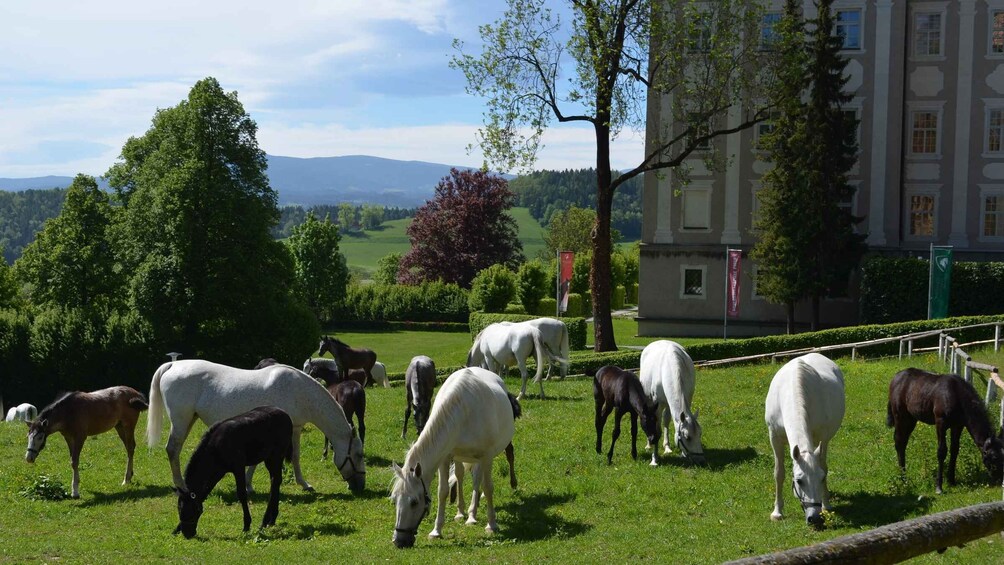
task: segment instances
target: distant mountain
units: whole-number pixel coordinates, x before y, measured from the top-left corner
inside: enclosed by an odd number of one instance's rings
[[[418,161],[403,161],[362,155],[333,157],[301,158],[268,155],[268,174],[271,185],[278,193],[280,205],[295,204],[306,206],[321,204],[337,204],[342,202],[369,203],[408,208],[419,206],[432,197],[436,184],[449,173],[452,166]],[[43,177],[14,179],[0,178],[0,190],[17,191],[32,189],[65,188],[72,182],[72,177],[47,176]],[[102,187],[108,189],[107,183],[99,181]],[[456,167],[463,170],[471,167]]]

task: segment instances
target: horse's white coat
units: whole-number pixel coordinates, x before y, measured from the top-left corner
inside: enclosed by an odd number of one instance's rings
[[[487,520],[486,532],[497,532],[493,499],[492,461],[512,440],[514,432],[513,409],[502,379],[492,372],[476,367],[470,367],[456,371],[445,381],[435,399],[428,422],[417,440],[408,451],[403,468],[394,466],[396,476],[392,490],[392,498],[397,506],[396,528],[416,528],[427,510],[422,493],[427,493],[432,473],[439,471],[438,507],[435,525],[429,536],[439,538],[445,519],[445,508],[449,490],[449,470],[451,461],[480,465],[480,474],[474,481],[485,495]],[[476,507],[473,496],[467,524],[476,523]],[[458,491],[462,492],[462,470],[458,474]],[[464,465],[457,465],[459,471]]]
[[[510,365],[518,365],[522,380],[521,390],[517,398],[521,398],[525,395],[527,382],[526,360],[535,350],[537,370],[533,381],[540,384],[541,398],[544,398],[543,384],[541,380],[545,350],[540,330],[530,325],[503,322],[489,325],[480,332],[469,352],[467,366],[472,367],[480,367],[497,374],[503,374]]]
[[[674,342],[666,340],[658,340],[645,347],[641,355],[639,377],[646,395],[657,405],[656,418],[662,424],[664,453],[671,453],[669,422],[671,418],[674,425],[674,443],[682,448],[683,455],[699,463],[704,462],[702,439],[702,429],[698,421],[698,412],[691,412],[691,404],[695,389],[695,370],[692,360],[683,347]],[[647,446],[652,448],[652,458],[651,465],[657,465],[657,446]]]
[[[175,485],[179,488],[186,489],[181,473],[179,459],[180,451],[195,419],[199,418],[208,426],[260,406],[275,406],[285,411],[293,421],[292,462],[296,481],[305,489],[313,488],[303,479],[300,467],[300,436],[303,425],[309,422],[317,426],[333,444],[333,459],[344,479],[357,488],[361,483],[359,477],[365,473],[361,442],[348,422],[342,409],[324,387],[305,373],[285,365],[275,365],[258,370],[244,370],[201,360],[182,360],[163,364],[154,374],[149,395],[150,403],[147,432],[148,445],[152,447],[160,443],[164,408],[172,424],[167,449]]]
[[[385,388],[390,388],[390,384],[388,379],[385,365],[382,362],[376,361],[371,371],[371,375],[375,381],[381,384]]]
[[[561,379],[566,378],[568,371],[569,347],[568,329],[565,323],[553,318],[544,317],[524,322],[537,328],[541,333],[542,339],[548,351],[548,370],[546,378],[551,377],[551,370],[555,360],[559,363]]]
[[[845,410],[845,393],[842,373],[833,361],[817,353],[810,353],[787,362],[772,378],[766,400],[765,417],[774,454],[775,504],[771,519],[778,520],[783,516],[783,501],[782,492],[785,470],[784,459],[790,455],[793,463],[793,479],[808,520],[815,524],[822,523],[818,507],[829,510],[829,495],[826,481],[828,444],[840,428]]]
[[[28,403],[23,403],[15,407],[9,409],[6,415],[5,421],[10,422],[18,421],[29,422],[37,418],[37,411],[36,407]]]

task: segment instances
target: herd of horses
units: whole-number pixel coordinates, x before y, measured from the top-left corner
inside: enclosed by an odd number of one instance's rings
[[[200,360],[179,360],[161,364],[152,377],[148,400],[137,390],[122,386],[97,391],[65,393],[36,414],[30,404],[12,408],[6,420],[21,419],[28,424],[27,462],[34,462],[52,433],[61,433],[69,446],[73,471],[72,497],[79,498],[79,456],[86,438],[115,428],[127,451],[126,485],[133,475],[134,429],[140,412],[148,409],[147,444],[160,445],[165,413],[171,425],[166,448],[178,503],[179,522],[175,532],[194,537],[205,499],[225,474],[234,474],[247,532],[252,519],[246,502],[256,464],[263,463],[271,475],[271,492],[261,527],[276,524],[283,461],[290,460],[296,482],[307,491],[313,489],[300,470],[300,437],[305,424],[315,425],[326,437],[325,451],[354,494],[365,490],[365,386],[377,381],[389,386],[373,351],[351,348],[336,338],[324,336],[318,354],[331,353],[338,362],[308,358],[303,371],[267,358],[251,371]],[[394,545],[401,548],[413,546],[421,523],[431,510],[430,485],[438,472],[438,507],[430,538],[442,537],[447,495],[457,493],[457,519],[474,525],[482,496],[486,504],[486,532],[497,532],[491,463],[504,450],[515,488],[513,437],[527,383],[526,358],[536,354],[536,381],[543,399],[543,365],[558,366],[563,379],[568,373],[568,334],[562,322],[547,318],[529,322],[492,324],[479,333],[468,353],[468,366],[448,376],[433,397],[437,379],[434,361],[423,355],[414,356],[405,374],[406,406],[402,439],[413,410],[418,437],[407,452],[402,467],[395,464],[391,498],[395,505]],[[786,459],[791,459],[792,489],[809,525],[821,527],[829,507],[828,445],[841,427],[845,409],[844,379],[836,363],[816,352],[789,360],[773,377],[765,400],[765,419],[774,456],[775,504],[770,516],[774,521],[783,517]],[[693,361],[681,345],[661,339],[643,348],[638,374],[610,365],[592,371],[595,406],[596,452],[601,455],[604,424],[613,413],[614,425],[607,461],[611,464],[623,414],[631,416],[631,456],[636,460],[638,419],[652,453],[651,465],[657,465],[660,435],[665,455],[675,449],[692,464],[706,464],[698,411],[691,408],[696,383]],[[893,428],[899,466],[905,471],[905,447],[918,421],[934,426],[938,440],[937,493],[941,493],[945,456],[949,454],[948,482],[953,485],[962,429],[969,430],[994,481],[1004,473],[1004,441],[996,434],[976,389],[957,375],[939,375],[911,368],[899,372],[890,382],[886,424]],[[210,426],[181,474],[180,451],[197,417]],[[522,379],[519,396],[509,393],[501,376],[515,364]],[[463,480],[470,473],[473,485],[470,505],[465,508]]]

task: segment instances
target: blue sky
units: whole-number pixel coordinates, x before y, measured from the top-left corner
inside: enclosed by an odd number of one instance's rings
[[[476,166],[482,163],[481,153],[467,151],[482,120],[483,101],[466,94],[463,74],[448,67],[454,38],[462,39],[473,52],[478,46],[477,26],[500,18],[507,4],[501,0],[334,0],[267,2],[256,0],[172,0],[154,3],[120,0],[4,0],[0,5],[0,177],[29,177],[46,175],[103,174],[116,159],[126,138],[144,134],[156,109],[177,105],[197,80],[214,75],[227,91],[236,90],[245,108],[259,125],[258,144],[269,154],[306,157],[364,154],[390,158]],[[556,125],[550,130],[535,168],[565,169],[594,166],[592,129]],[[627,169],[641,161],[642,135],[625,133],[613,147],[613,167]]]

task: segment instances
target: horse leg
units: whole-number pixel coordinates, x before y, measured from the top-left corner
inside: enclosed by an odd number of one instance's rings
[[[302,430],[302,426],[293,428],[291,447],[291,460],[293,468],[295,480],[304,490],[313,492],[314,488],[310,484],[306,482],[302,475],[300,464],[300,442]]]
[[[522,381],[520,394],[517,396],[517,400],[521,400],[525,394],[526,390],[527,382],[527,375],[525,367],[521,362],[519,365],[521,377]],[[506,365],[506,369],[508,368]]]
[[[517,489],[517,482],[514,470],[514,448],[512,442],[510,442],[505,449],[505,454],[508,462],[509,470],[510,484],[512,489]]]
[[[433,529],[428,535],[431,538],[442,538],[442,528],[445,522],[445,510],[448,494],[449,496],[449,457],[440,464],[438,471],[438,490],[437,494],[438,502],[436,517]]]
[[[256,465],[251,465],[246,467],[245,474],[245,479],[246,491],[250,494],[254,494],[253,479],[254,474],[256,470]]]
[[[133,476],[133,465],[135,445],[134,430],[135,423],[127,430],[123,422],[119,422],[115,427],[118,434],[125,447],[127,454],[127,464],[124,479],[121,485],[126,485],[130,484]]]
[[[282,470],[284,454],[279,453],[265,461],[266,468],[268,469],[270,476],[270,492],[268,504],[262,522],[262,528],[275,525],[277,518],[280,493],[280,487],[282,480]]]
[[[963,425],[958,425],[950,428],[950,438],[951,440],[949,456],[949,463],[947,477],[949,485],[956,485],[956,466],[957,458],[960,447],[960,440],[963,429]]]
[[[673,452],[670,445],[670,440],[669,425],[672,418],[672,412],[667,406],[662,412],[663,441],[664,447],[664,454],[669,454]],[[674,430],[676,425],[674,421]]]
[[[608,405],[601,399],[597,399],[595,409],[596,446],[595,447],[597,454],[602,454],[602,433],[607,419],[613,408],[613,405]]]
[[[492,471],[493,457],[489,457],[481,461],[480,467],[481,467],[479,475],[481,479],[481,486],[480,491],[484,493],[484,497],[486,505],[487,523],[485,531],[490,534],[496,533],[498,529],[496,521],[496,516],[493,499],[493,482]]]
[[[828,462],[827,458],[828,454],[828,441],[821,442],[820,458],[820,462],[823,473],[821,500],[823,510],[828,511],[833,511],[829,501],[828,476]]]
[[[482,471],[483,467],[480,463],[474,465],[472,469],[472,492],[471,503],[469,509],[469,515],[465,525],[474,525],[477,521],[477,511],[480,503],[482,488]]]
[[[358,421],[358,427],[360,439],[363,444],[365,444],[365,435],[366,429],[364,421],[364,415],[362,409],[357,407],[356,417]]]
[[[775,499],[774,509],[770,516],[772,520],[780,520],[783,516],[783,502],[782,491],[784,482],[785,468],[784,462],[786,457],[785,450],[788,443],[783,430],[775,431],[769,429],[770,441],[774,456]]]
[[[248,497],[248,487],[250,483],[246,481],[242,466],[237,466],[232,471],[235,478],[236,490],[236,494],[242,506],[243,512],[243,532],[249,532],[252,518],[249,510]]]
[[[456,492],[457,510],[454,521],[463,521],[467,516],[464,512],[465,503],[464,498],[463,482],[466,470],[464,464],[455,461],[451,466],[455,481],[454,486],[451,490],[451,500],[453,497],[453,493]]]
[[[914,418],[898,417],[895,421],[895,428],[894,435],[895,447],[897,452],[898,462],[902,472],[905,472],[905,462],[906,448],[911,435],[915,428],[917,422]]]
[[[172,473],[173,480],[176,487],[183,490],[188,490],[183,478],[180,467],[180,452],[194,422],[195,417],[193,413],[187,420],[180,419],[176,420],[173,414],[168,413],[171,419],[171,428],[169,438],[167,442],[166,449]],[[180,420],[181,424],[176,426]]]
[[[74,499],[79,499],[79,457],[86,437],[76,438],[72,438],[69,436],[65,436],[69,450],[71,460],[72,474],[71,497]]]
[[[637,451],[636,444],[638,425],[638,417],[637,413],[632,410],[628,412],[631,424],[631,439],[632,443],[631,448],[632,459],[637,460]]]
[[[942,418],[936,418],[935,422],[938,445],[937,451],[938,465],[936,480],[936,494],[943,494],[942,482],[943,476],[944,461],[948,451],[946,440],[946,431],[944,427],[944,422]]]
[[[410,399],[407,404],[404,416],[404,423],[401,436],[402,440],[406,438],[406,433],[408,425],[408,421],[410,417],[411,413],[411,404]]]
[[[612,464],[612,459],[615,443],[619,437],[621,421],[625,411],[618,407],[614,414],[614,426],[612,436],[610,449],[608,453],[608,464]]]

